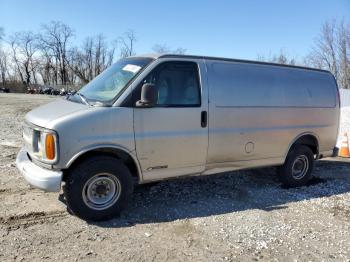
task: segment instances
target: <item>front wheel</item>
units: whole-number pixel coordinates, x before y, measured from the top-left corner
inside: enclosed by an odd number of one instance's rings
[[[68,175],[64,189],[64,193],[67,205],[72,213],[85,220],[97,221],[106,220],[118,215],[123,208],[127,203],[133,190],[133,186],[132,177],[128,168],[122,162],[115,158],[107,156],[100,156],[87,159],[74,168]]]
[[[283,166],[279,167],[278,171],[280,179],[284,185],[291,187],[296,187],[306,185],[309,180],[310,180],[312,176],[312,172],[314,164],[314,155],[312,151],[309,147],[302,145],[295,145],[288,154],[285,162]]]

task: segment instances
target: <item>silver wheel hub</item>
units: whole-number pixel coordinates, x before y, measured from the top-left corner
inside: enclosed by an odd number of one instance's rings
[[[300,155],[295,159],[293,164],[292,167],[292,175],[294,179],[299,180],[303,178],[306,174],[309,168],[309,162],[308,158],[304,155]]]
[[[106,173],[102,173],[94,176],[87,181],[84,185],[82,195],[84,203],[90,208],[96,210],[102,210],[106,209],[110,207],[116,203],[120,196],[121,190],[121,185],[119,179],[113,175]]]

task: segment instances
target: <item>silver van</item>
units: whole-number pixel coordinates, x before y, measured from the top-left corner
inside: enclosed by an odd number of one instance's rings
[[[76,215],[87,220],[103,220],[116,216],[130,199],[134,185],[188,175],[205,175],[247,168],[278,166],[278,175],[283,183],[289,186],[302,186],[310,179],[314,161],[321,158],[332,156],[336,142],[339,122],[340,106],[338,87],[332,74],[327,71],[268,63],[198,56],[176,55],[146,55],[121,59],[76,93],[33,110],[26,115],[23,136],[25,145],[17,156],[17,165],[24,177],[32,186],[48,191],[60,191],[62,183],[67,206]]]

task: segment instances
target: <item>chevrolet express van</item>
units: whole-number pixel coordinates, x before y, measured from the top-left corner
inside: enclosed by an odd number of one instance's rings
[[[278,175],[283,183],[289,186],[302,186],[310,179],[315,159],[332,156],[337,137],[339,121],[340,104],[338,88],[333,75],[327,71],[268,63],[198,56],[178,55],[147,55],[121,59],[76,93],[35,109],[26,115],[23,133],[24,145],[17,157],[17,166],[28,183],[35,187],[48,191],[60,191],[62,184],[67,206],[75,215],[87,220],[104,220],[117,215],[129,200],[135,183],[139,184],[188,175],[205,175],[241,169],[274,166],[278,167]]]

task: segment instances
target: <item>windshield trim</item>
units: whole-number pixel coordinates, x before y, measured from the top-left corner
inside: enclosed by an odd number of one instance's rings
[[[81,94],[83,93],[77,92],[73,95],[77,95],[81,100],[82,101],[87,105],[91,106],[89,105],[91,105],[89,101],[85,96],[86,95]]]

